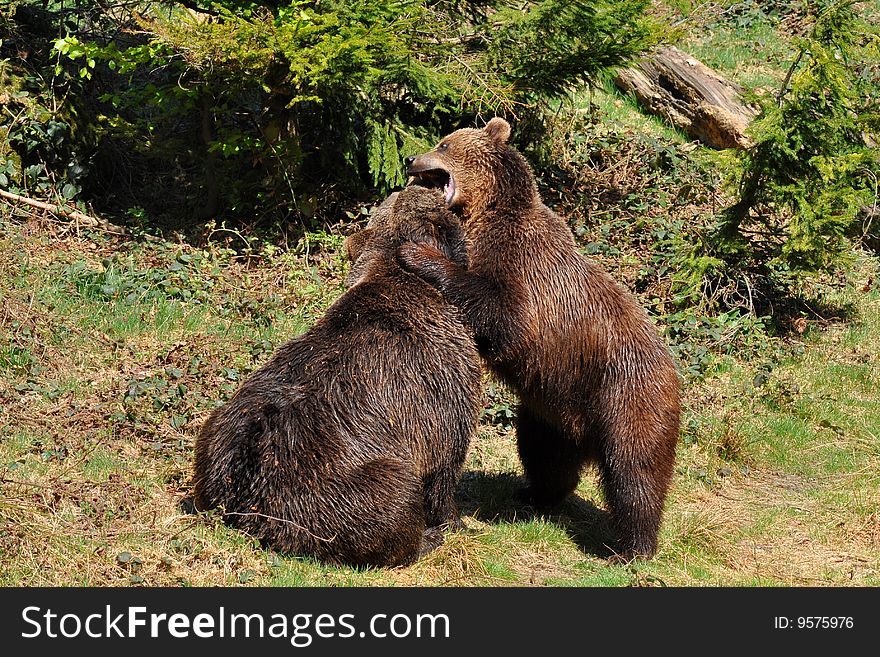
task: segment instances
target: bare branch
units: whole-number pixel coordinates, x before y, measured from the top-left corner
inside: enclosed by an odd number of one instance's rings
[[[87,227],[99,229],[105,232],[122,236],[130,236],[129,232],[123,227],[114,224],[108,221],[99,219],[57,204],[52,204],[16,194],[0,189],[0,197],[12,202],[23,204],[71,219]],[[157,237],[150,235],[144,235],[145,239],[152,241],[158,241]]]

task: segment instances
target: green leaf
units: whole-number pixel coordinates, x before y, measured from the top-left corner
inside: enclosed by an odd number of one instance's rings
[[[180,379],[183,375],[183,371],[176,367],[170,366],[165,367],[165,372],[170,376],[176,379]]]

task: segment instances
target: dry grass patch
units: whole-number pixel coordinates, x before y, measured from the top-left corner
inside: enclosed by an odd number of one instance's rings
[[[30,586],[124,586],[135,585],[158,586],[202,586],[254,582],[268,571],[265,555],[253,540],[221,527],[216,520],[186,514],[180,507],[181,494],[160,488],[146,489],[119,476],[110,476],[106,481],[94,482],[43,478],[26,482],[4,481],[5,496],[0,501],[0,541],[7,556],[0,571],[0,583]]]
[[[841,514],[825,507],[813,492],[819,482],[791,474],[754,471],[747,477],[728,477],[714,489],[690,495],[679,510],[669,516],[666,534],[675,545],[691,554],[703,552],[707,556],[715,555],[722,563],[712,567],[711,581],[716,584],[734,585],[747,583],[797,586],[806,585],[864,585],[875,582],[880,570],[880,557],[876,550],[876,517],[841,519]]]
[[[484,528],[479,528],[477,523],[468,518],[467,524],[470,530],[463,532],[446,532],[444,544],[414,564],[406,567],[392,569],[388,571],[389,578],[395,585],[406,586],[484,586],[500,583],[498,579],[492,576],[486,564],[492,557],[492,548],[484,540],[486,534]]]

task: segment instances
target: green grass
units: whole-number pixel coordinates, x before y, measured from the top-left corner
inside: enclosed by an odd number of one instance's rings
[[[723,381],[710,382],[710,387],[724,387],[718,403],[724,410],[709,422],[736,436],[749,469],[745,475],[735,468],[728,477],[712,476],[725,461],[697,446],[688,452],[694,464],[689,466],[707,475],[701,478],[707,489],[706,508],[720,504],[719,526],[708,535],[737,546],[754,545],[770,568],[761,575],[760,582],[833,584],[845,585],[850,571],[857,584],[877,583],[878,521],[880,446],[880,403],[876,391],[880,382],[880,328],[876,319],[880,301],[876,292],[860,295],[858,319],[814,333],[803,343],[803,354],[782,359],[759,389],[750,385],[754,371],[743,365],[733,369]],[[703,445],[718,444],[717,434]],[[755,558],[751,568],[760,567],[761,559]],[[704,544],[703,554],[712,551]]]
[[[445,545],[411,567],[391,569],[338,568],[265,550],[249,537],[222,524],[214,514],[190,515],[179,504],[190,492],[193,441],[203,420],[277,345],[306,328],[338,293],[345,266],[332,249],[338,237],[310,254],[266,254],[257,265],[181,245],[115,244],[94,236],[51,238],[6,218],[0,230],[0,295],[3,299],[0,428],[0,540],[2,585],[447,586],[876,585],[880,579],[878,508],[880,501],[880,408],[876,393],[880,368],[880,294],[841,290],[836,302],[857,309],[848,322],[812,326],[800,337],[775,342],[771,353],[718,351],[704,381],[687,385],[685,427],[656,558],[630,566],[609,564],[606,545],[613,535],[594,473],[586,473],[575,495],[557,513],[537,518],[516,502],[515,492],[522,482],[513,433],[501,410],[513,403],[509,391],[493,386],[479,435],[473,440],[458,499],[469,533],[448,535]],[[188,290],[210,289],[211,302],[168,289],[160,281],[186,271]],[[878,264],[866,258],[853,277],[869,278]],[[105,261],[126,260],[115,279],[105,275]],[[193,255],[186,268],[168,268],[180,255]],[[137,289],[138,297],[125,299],[126,289]]]
[[[607,126],[615,130],[624,129],[659,140],[665,143],[685,143],[691,140],[688,136],[661,118],[641,112],[635,99],[618,91],[610,78],[606,79],[601,86],[592,88],[588,93],[579,96],[575,101],[575,109],[584,112],[597,112]]]
[[[718,23],[692,32],[679,47],[708,66],[749,90],[761,87],[765,89],[778,89],[781,85],[785,72],[796,56],[796,52],[789,42],[781,38],[775,21],[762,16],[757,16],[742,25],[735,23]]]

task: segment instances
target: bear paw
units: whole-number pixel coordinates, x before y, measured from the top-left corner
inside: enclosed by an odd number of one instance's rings
[[[426,243],[405,242],[398,248],[397,259],[402,268],[416,275],[430,283],[438,287],[448,278],[447,268],[454,265],[441,251],[434,246]]]

